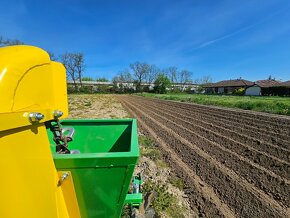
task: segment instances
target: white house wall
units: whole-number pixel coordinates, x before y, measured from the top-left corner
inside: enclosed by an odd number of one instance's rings
[[[220,94],[224,93],[224,87],[219,87],[218,90],[219,95]]]
[[[246,89],[245,94],[245,95],[250,96],[257,96],[261,95],[261,88],[257,86],[252,86],[254,87],[250,87]]]

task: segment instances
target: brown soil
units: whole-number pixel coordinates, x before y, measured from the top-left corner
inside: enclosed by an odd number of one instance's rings
[[[167,160],[168,164],[174,168],[178,176],[184,179],[188,188],[186,192],[190,199],[191,208],[198,211],[199,216],[216,217],[290,217],[290,211],[290,120],[282,116],[273,116],[261,113],[247,112],[192,104],[130,96],[119,96],[120,101],[130,114],[138,119],[138,125],[154,137],[159,144]]]
[[[124,109],[118,100],[112,95],[107,95],[99,94],[97,95],[70,95],[68,96],[69,108],[69,119],[80,118],[123,118],[128,117],[128,114]]]

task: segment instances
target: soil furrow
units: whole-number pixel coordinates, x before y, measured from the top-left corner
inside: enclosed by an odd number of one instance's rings
[[[238,133],[220,126],[214,125],[213,122],[206,122],[202,119],[200,119],[194,118],[197,116],[189,116],[185,115],[184,116],[182,112],[176,112],[162,107],[162,111],[172,113],[170,114],[176,116],[174,117],[179,117],[192,122],[191,124],[195,126],[194,127],[198,126],[222,135],[239,142],[249,146],[251,146],[255,149],[264,153],[266,153],[265,152],[274,156],[277,158],[282,159],[289,163],[290,161],[290,151],[286,149],[279,147],[279,146],[267,143],[249,136]],[[155,108],[161,107],[155,103],[154,104],[153,108],[157,107]],[[146,102],[146,107],[150,106],[150,102]],[[144,105],[145,104],[141,101],[136,100],[139,102]]]
[[[139,111],[139,118],[145,121],[158,135],[160,137],[177,152],[180,157],[182,157],[191,168],[195,170],[198,175],[214,188],[219,197],[229,204],[239,216],[255,216],[259,217],[278,216],[279,213],[282,216],[288,215],[289,211],[263,192],[248,182],[233,171],[219,162],[201,149],[187,140],[183,138],[176,133],[175,132],[154,119],[130,103],[126,102],[127,105],[135,111]]]
[[[162,139],[160,139],[153,129],[146,125],[142,119],[138,119],[138,123],[141,124],[141,128],[148,131],[148,132],[158,143],[162,150],[163,156],[164,154],[167,162],[172,168],[176,170],[176,174],[182,178],[183,178],[187,186],[186,190],[186,194],[190,196],[191,200],[190,202],[193,208],[198,210],[198,215],[201,217],[235,217],[234,213],[230,209],[230,208],[219,199],[214,192],[214,190],[203,181],[202,181],[200,177],[195,174],[194,171],[189,168],[176,154]],[[135,117],[138,118],[138,117],[129,107],[125,106],[129,113]]]
[[[199,127],[196,123],[194,126],[189,122],[185,120],[181,120],[181,119],[175,116],[168,114],[164,114],[164,110],[160,110],[158,113],[168,117],[169,116],[177,122],[181,121],[183,126],[187,128],[192,130],[202,136],[206,136],[210,140],[219,144],[231,150],[233,150],[241,155],[246,157],[250,159],[254,162],[259,164],[274,172],[278,175],[287,179],[290,179],[290,167],[289,163],[272,156],[262,151],[258,151],[255,149],[238,141],[233,140],[226,137],[222,135],[205,128]],[[146,104],[146,108],[148,108],[150,104]],[[146,110],[144,104],[142,109]],[[153,110],[156,110],[156,106]]]
[[[250,122],[254,121],[264,125],[264,124],[277,125],[283,125],[286,127],[290,128],[290,118],[286,116],[280,115],[276,115],[265,113],[252,111],[246,110],[228,108],[220,107],[216,106],[204,105],[193,103],[186,103],[186,102],[183,104],[187,104],[194,107],[202,109],[207,109],[207,111],[218,112],[216,111],[221,111],[226,114],[229,114],[237,118],[242,118],[245,120],[249,120]]]
[[[290,181],[286,180],[267,170],[254,163],[239,155],[229,150],[224,148],[220,145],[200,136],[194,137],[195,133],[192,131],[180,125],[178,121],[172,122],[168,118],[160,119],[157,114],[153,115],[149,112],[146,112],[154,119],[159,121],[165,125],[169,122],[171,122],[169,125],[176,133],[186,138],[191,142],[198,145],[202,149],[213,156],[222,163],[228,167],[234,170],[249,181],[249,182],[254,184],[265,192],[270,194],[274,199],[284,204],[285,205],[290,206],[290,197],[288,193],[290,192]],[[138,107],[143,109],[143,111],[147,111],[142,107]],[[175,124],[177,128],[172,128]],[[243,167],[240,166],[243,165]]]
[[[215,111],[211,111],[211,106],[193,104],[177,102],[173,101],[165,101],[154,99],[149,99],[152,101],[159,102],[159,100],[163,104],[165,104],[171,107],[175,105],[179,108],[187,110],[193,113],[200,113],[208,115],[212,117],[215,117],[220,119],[234,121],[237,125],[241,125],[243,124],[248,126],[249,128],[254,127],[254,128],[259,130],[259,131],[263,130],[266,134],[271,133],[278,135],[283,138],[284,134],[285,135],[287,136],[286,140],[290,139],[289,138],[290,128],[285,126],[282,129],[283,123],[279,123],[278,127],[273,126],[272,123],[268,123],[269,125],[262,124],[257,121],[249,119],[251,118],[251,117],[247,119],[243,119],[240,117],[235,116],[231,115],[232,110],[226,110],[222,108],[215,108]],[[276,120],[277,123],[282,119],[278,119],[279,121]],[[138,98],[142,98],[144,99],[144,97],[136,97]],[[145,99],[148,100],[146,97]]]
[[[265,132],[260,130],[255,129],[255,128],[239,124],[240,125],[238,125],[227,119],[228,120],[219,120],[212,116],[206,115],[203,113],[193,113],[192,111],[182,110],[174,105],[170,105],[170,108],[176,108],[175,112],[177,113],[177,111],[181,114],[185,116],[185,115],[189,118],[194,118],[208,122],[216,126],[223,127],[224,129],[231,130],[235,132],[240,133],[240,135],[248,136],[255,139],[258,143],[268,143],[282,150],[284,150],[290,152],[289,147],[290,149],[290,138],[289,136],[289,140],[281,139],[280,135],[274,134],[269,134],[269,132]],[[149,102],[153,104],[164,104],[163,102],[161,103],[154,101],[150,101],[142,99],[139,99],[144,102]],[[164,110],[166,110],[164,106]],[[169,110],[171,109],[166,109]],[[288,137],[283,137],[286,138]]]

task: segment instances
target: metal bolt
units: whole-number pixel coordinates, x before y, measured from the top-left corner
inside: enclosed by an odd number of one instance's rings
[[[59,181],[58,182],[57,186],[59,186],[71,175],[67,172],[64,172],[61,176]]]
[[[62,116],[63,114],[63,112],[59,110],[55,110],[53,113],[54,118],[58,118]]]
[[[38,122],[44,118],[44,115],[40,113],[36,112],[30,112],[28,118],[29,116],[29,120],[32,124],[34,122]]]

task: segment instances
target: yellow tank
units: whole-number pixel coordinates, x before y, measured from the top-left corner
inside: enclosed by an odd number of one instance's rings
[[[0,182],[0,217],[6,218],[22,217],[37,218],[80,217],[78,206],[74,191],[72,178],[68,176],[65,182],[61,183],[60,181],[65,172],[57,172],[53,161],[44,121],[53,120],[55,115],[56,111],[63,111],[62,119],[66,117],[68,112],[65,68],[62,64],[51,61],[48,54],[41,49],[30,46],[10,46],[8,47],[0,48],[0,147],[1,151],[0,164],[0,171],[2,175]]]

